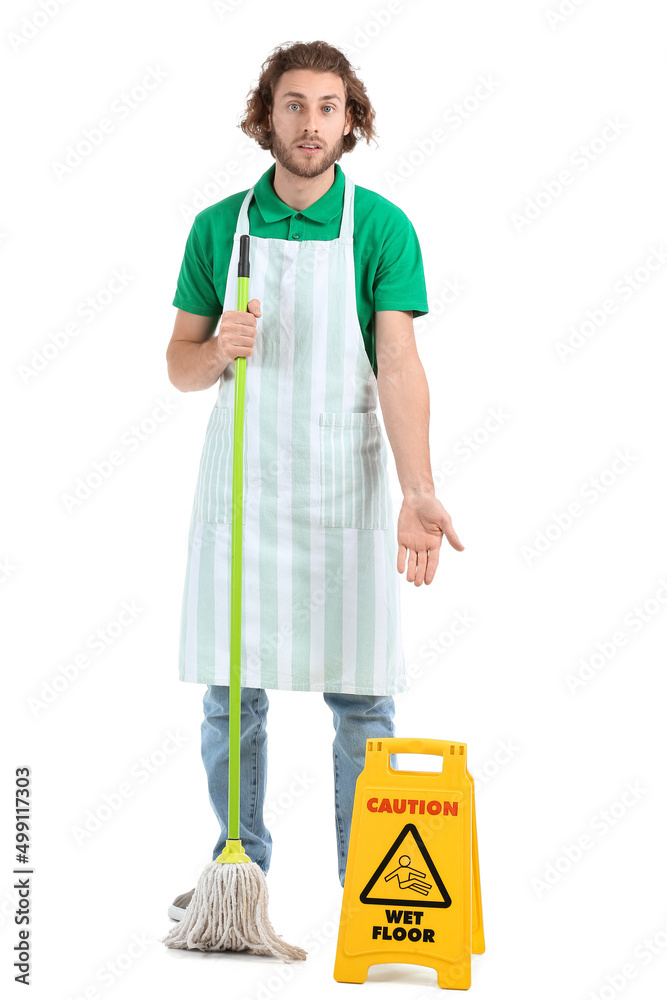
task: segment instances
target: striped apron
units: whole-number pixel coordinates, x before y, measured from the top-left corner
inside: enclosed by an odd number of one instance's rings
[[[340,236],[332,241],[294,241],[250,236],[250,299],[258,298],[261,308],[253,355],[246,359],[242,574],[241,685],[247,687],[361,694],[390,694],[407,689],[402,641],[397,552],[387,471],[387,450],[377,414],[377,382],[367,354],[357,313],[353,248],[354,184],[346,178]],[[229,685],[232,477],[235,361],[221,374],[217,399],[206,430],[191,519],[181,621],[179,676],[182,681]],[[249,234],[248,207],[254,191],[249,189],[239,213],[225,292],[224,311],[236,309],[240,235]]]

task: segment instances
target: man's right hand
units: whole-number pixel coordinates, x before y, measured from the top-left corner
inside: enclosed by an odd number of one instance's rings
[[[238,357],[250,357],[254,351],[254,345],[257,332],[257,319],[261,316],[260,302],[256,298],[249,301],[247,311],[229,310],[222,313],[218,332],[217,343],[218,354],[221,360],[233,361]]]

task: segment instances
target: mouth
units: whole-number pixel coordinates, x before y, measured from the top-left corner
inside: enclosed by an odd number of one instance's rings
[[[321,147],[314,144],[303,144],[296,147],[311,155],[321,151]]]

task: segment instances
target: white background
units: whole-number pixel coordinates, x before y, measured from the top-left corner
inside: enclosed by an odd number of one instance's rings
[[[438,492],[466,549],[444,547],[434,583],[419,589],[401,579],[405,650],[414,682],[396,701],[396,734],[464,741],[476,786],[486,954],[473,957],[472,988],[477,998],[653,998],[663,994],[666,978],[664,648],[667,589],[665,521],[665,54],[658,4],[594,0],[563,4],[527,2],[437,3],[433,0],[274,4],[264,0],[206,3],[52,1],[50,17],[33,1],[3,5],[1,266],[3,275],[2,470],[3,765],[0,858],[0,962],[4,981],[14,976],[14,768],[32,768],[32,996],[40,998],[182,996],[243,998],[382,995],[421,1000],[438,988],[433,970],[409,965],[374,966],[364,987],[337,984],[332,975],[342,891],[337,876],[330,713],[319,693],[269,692],[269,789],[274,852],[268,880],[272,923],[285,939],[309,949],[308,961],[289,966],[270,958],[167,950],[158,940],[173,926],[165,912],[174,895],[192,888],[218,837],[199,749],[203,687],[177,680],[178,627],[189,518],[203,434],[216,391],[182,394],[169,383],[164,359],[176,312],[171,302],[193,212],[252,185],[273,161],[236,128],[265,58],[278,44],[322,38],[346,51],[376,107],[380,147],[362,145],[341,160],[344,173],[399,205],[414,223],[424,255],[430,314],[415,327],[431,395],[430,453]],[[116,448],[125,460],[70,513],[62,499]],[[115,127],[78,165],[57,176],[66,151],[107,116]],[[124,119],[110,109],[153,69],[165,76]],[[141,610],[98,655],[86,643],[97,629],[112,630],[125,601]],[[80,843],[75,831],[124,784],[132,793]],[[174,409],[134,451],[125,442],[162,400]],[[131,279],[107,304],[104,292],[116,269]],[[103,305],[90,323],[77,310],[89,295]],[[63,667],[87,651],[88,665],[63,682]],[[596,665],[573,693],[567,683],[592,657]],[[563,359],[556,348],[584,326],[579,345]],[[79,332],[54,351],[52,338],[75,321]],[[461,636],[449,632],[456,615],[473,620]],[[171,754],[160,750],[173,732],[183,741]],[[298,776],[308,785],[302,795],[289,795]],[[395,518],[401,493],[392,467]],[[127,957],[136,938],[147,946]]]

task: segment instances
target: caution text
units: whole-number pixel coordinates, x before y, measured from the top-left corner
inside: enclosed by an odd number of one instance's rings
[[[367,804],[368,810],[375,813],[385,812],[390,813],[401,813],[438,815],[438,814],[458,816],[458,802],[435,800],[412,799],[408,800],[395,798],[391,801],[388,797],[380,799],[376,797],[368,799]]]

